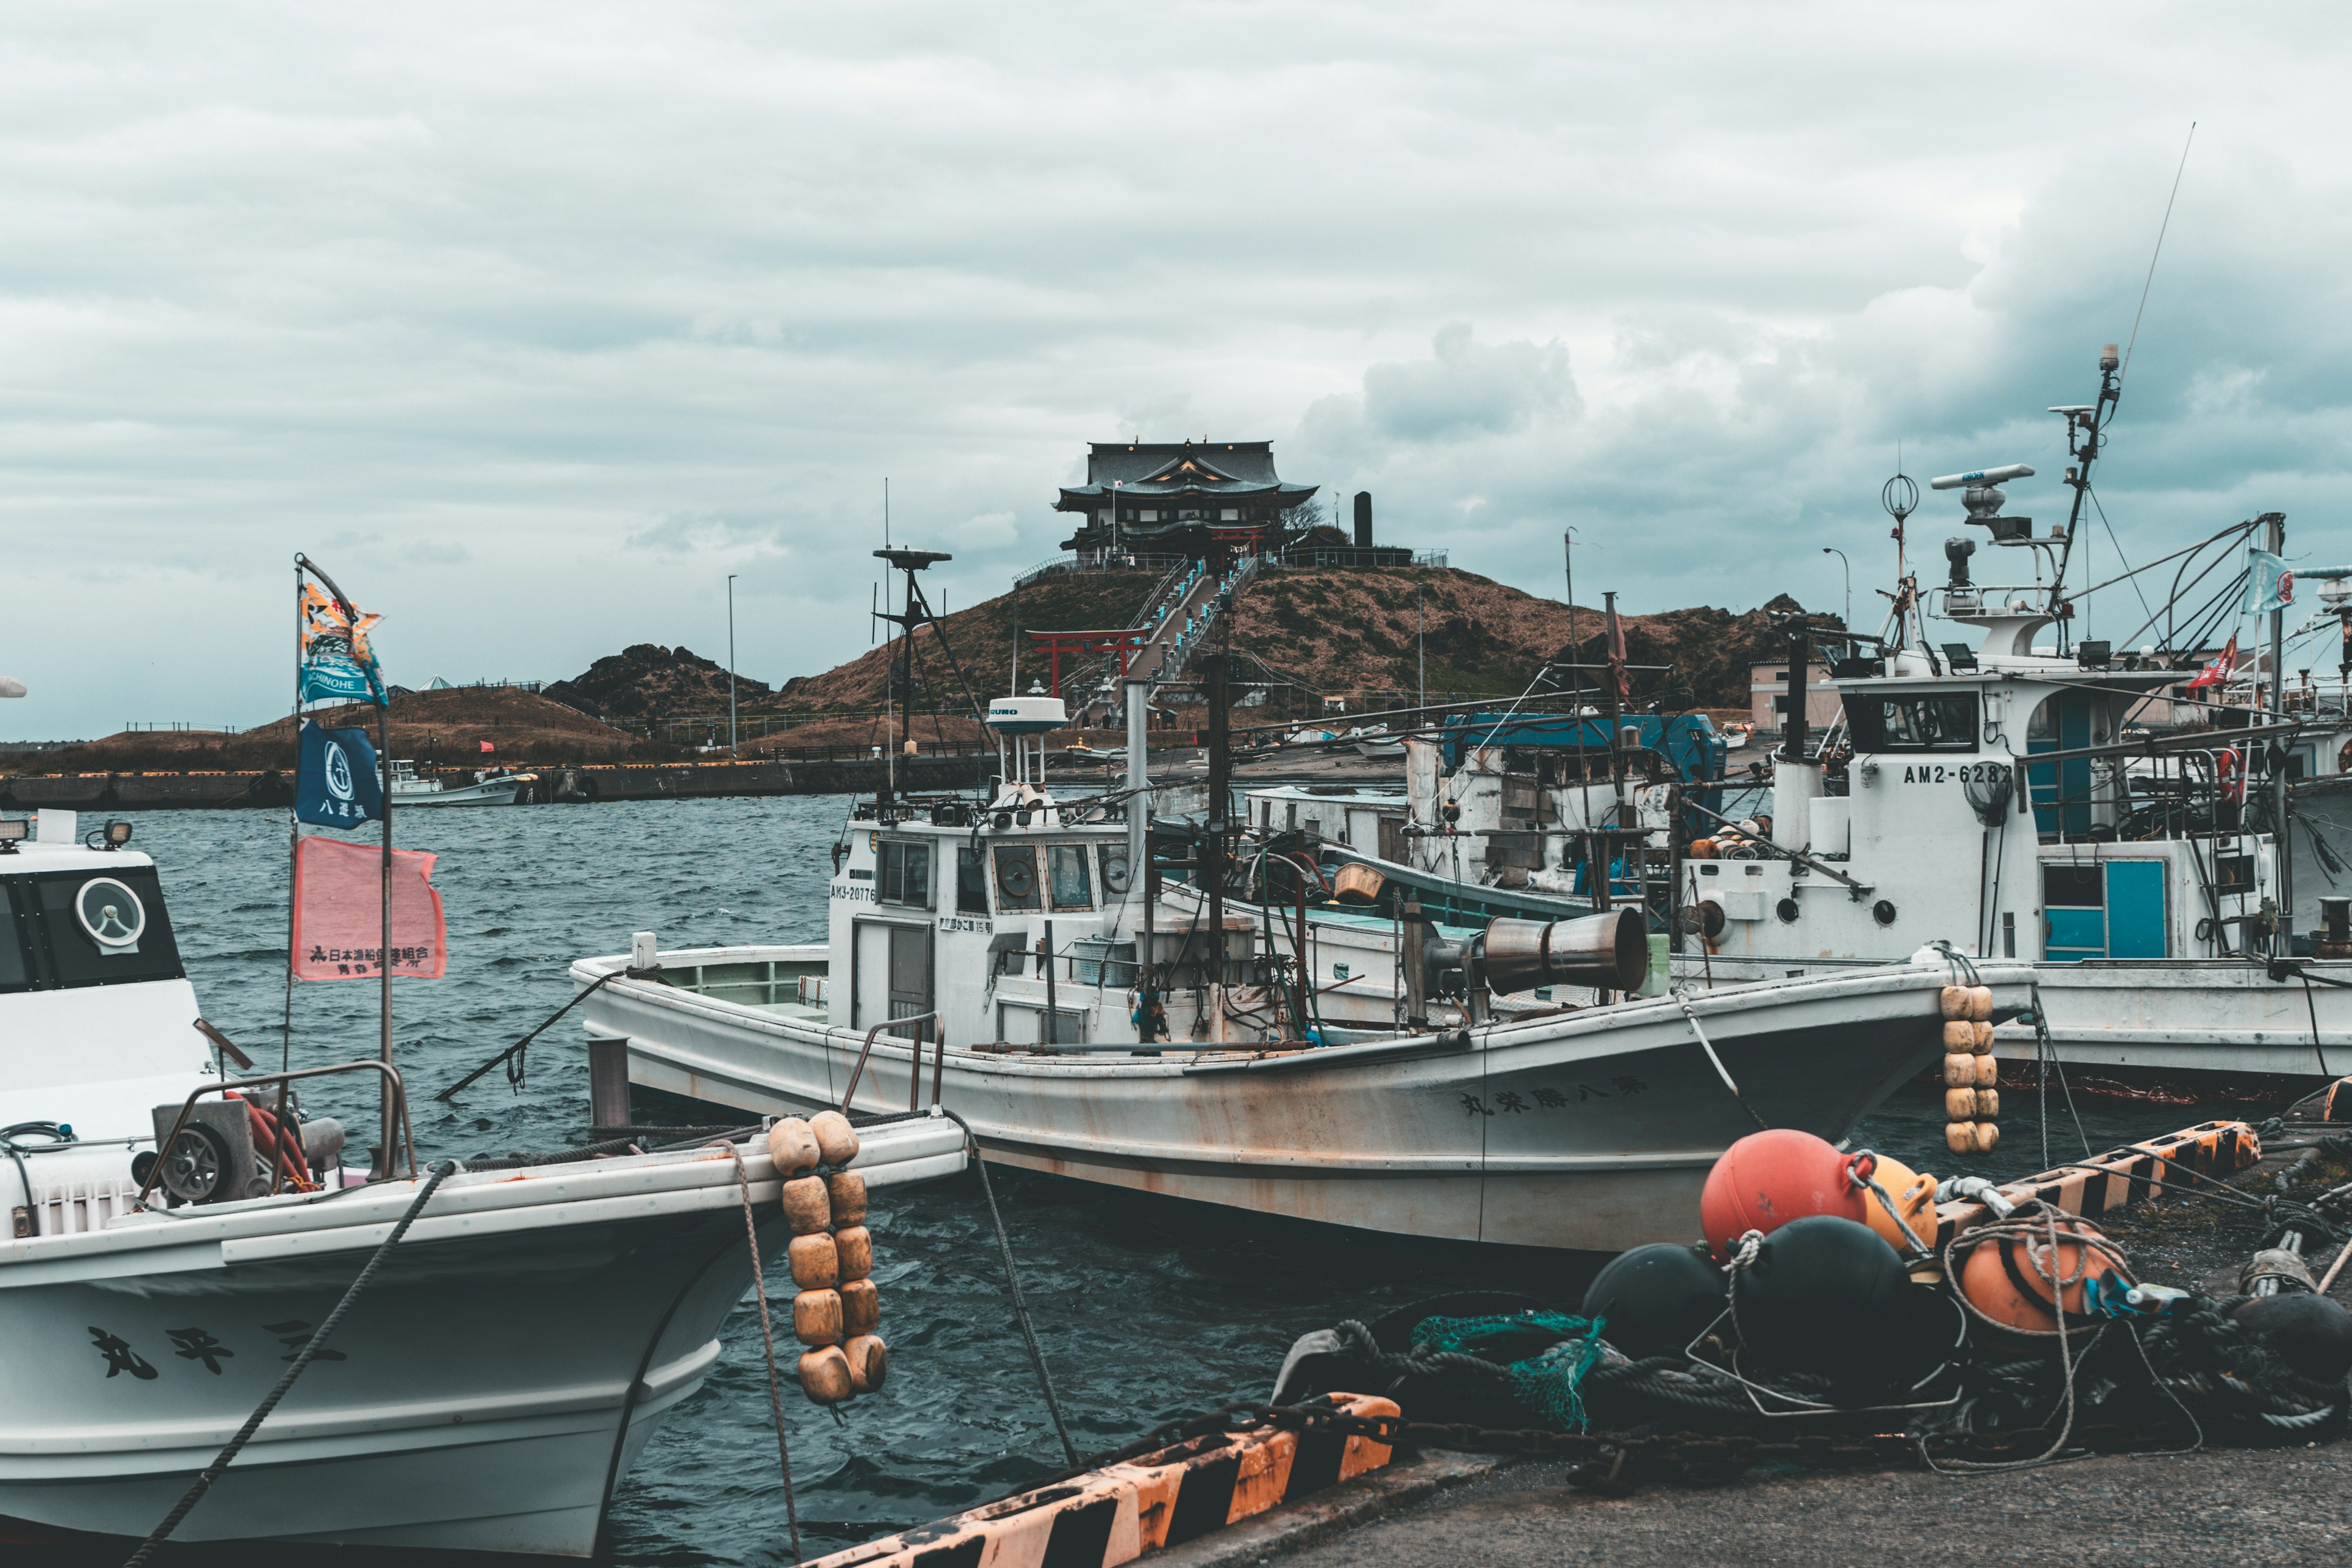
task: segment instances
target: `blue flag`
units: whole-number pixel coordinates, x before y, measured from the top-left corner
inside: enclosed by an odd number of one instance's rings
[[[374,750],[364,731],[357,729],[328,730],[307,719],[301,727],[296,795],[296,813],[300,821],[328,826],[352,826],[383,816],[383,800]]]
[[[2294,603],[2294,574],[2281,556],[2250,546],[2248,552],[2249,576],[2243,613],[2251,615],[2266,614],[2283,610]]]

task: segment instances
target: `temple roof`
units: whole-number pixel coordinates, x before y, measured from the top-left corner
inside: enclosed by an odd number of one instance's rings
[[[1285,484],[1276,473],[1269,442],[1092,443],[1088,454],[1087,484],[1062,489],[1055,510],[1092,512],[1115,488],[1120,500],[1157,505],[1188,500],[1224,505],[1237,500],[1257,500],[1283,507],[1298,504],[1313,495],[1318,487]]]

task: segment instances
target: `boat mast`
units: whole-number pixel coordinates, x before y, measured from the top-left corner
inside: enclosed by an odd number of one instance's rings
[[[2046,607],[2055,621],[2059,652],[2063,657],[2067,648],[2071,605],[2063,596],[2063,585],[2072,549],[2083,520],[2083,506],[2089,490],[2091,468],[2102,447],[2104,428],[2120,397],[2119,355],[2116,344],[2104,344],[2100,355],[2101,387],[2097,401],[2089,407],[2063,407],[2051,410],[2067,416],[2070,458],[2074,461],[2066,473],[2066,482],[2074,490],[2064,542],[2060,551]]]
[[[1196,858],[1205,894],[1209,953],[1221,1022],[1227,963],[1223,924],[1230,773],[1229,691],[1232,606],[1228,602],[1218,604],[1217,637],[1206,661],[1204,688],[1208,705],[1206,797],[1202,847]],[[1207,537],[1204,564],[1213,576],[1222,578],[1224,568],[1224,548],[1211,531],[1203,531]]]

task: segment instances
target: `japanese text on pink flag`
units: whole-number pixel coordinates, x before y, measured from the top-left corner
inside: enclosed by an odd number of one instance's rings
[[[305,981],[375,978],[383,974],[382,849],[323,836],[300,839],[295,857],[293,959],[295,976]],[[394,850],[392,869],[391,973],[396,977],[441,978],[446,969],[446,924],[441,899],[429,879],[437,856],[428,852]]]

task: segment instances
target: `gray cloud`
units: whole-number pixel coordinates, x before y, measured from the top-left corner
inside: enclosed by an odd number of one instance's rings
[[[1863,595],[1892,567],[1875,495],[1900,440],[1914,474],[2006,458],[2063,466],[2051,404],[2084,396],[2097,344],[2126,335],[2185,121],[2204,121],[2143,330],[2101,495],[2135,555],[2266,506],[2289,510],[2295,548],[2340,556],[2352,394],[2345,344],[2344,21],[2331,9],[1645,6],[1181,5],[1151,11],[890,6],[176,7],[136,1],[12,16],[0,117],[0,536],[12,592],[0,662],[34,689],[0,710],[0,735],[97,732],[130,718],[255,722],[279,703],[291,552],[319,552],[384,623],[394,674],[565,675],[626,641],[717,646],[733,571],[744,668],[772,682],[863,649],[887,474],[895,534],[955,549],[940,587],[957,605],[997,590],[1067,531],[1046,508],[1092,438],[1271,436],[1286,477],[1377,494],[1382,532],[1548,592],[1567,526],[1594,547],[1579,586],[1617,585],[1636,607],[1836,593],[1832,543],[1853,554]],[[1954,37],[2032,39],[1990,59],[1954,49]],[[2015,492],[2045,514],[2060,492],[2047,478]]]

